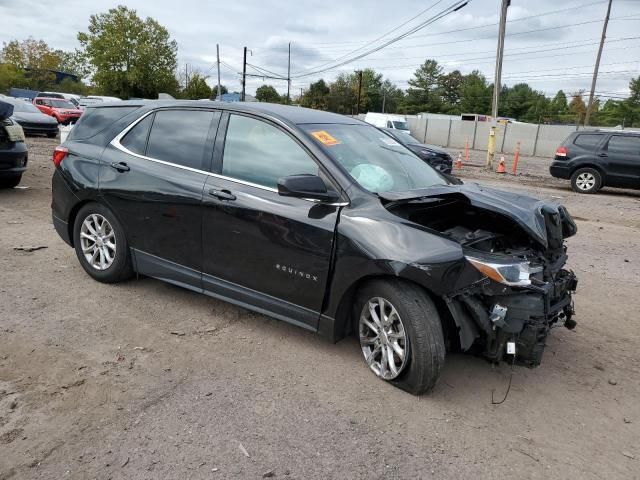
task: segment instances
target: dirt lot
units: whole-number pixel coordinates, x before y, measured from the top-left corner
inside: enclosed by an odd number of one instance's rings
[[[577,330],[553,329],[542,366],[534,370],[516,368],[509,397],[502,405],[491,405],[491,390],[500,398],[508,385],[509,366],[493,367],[483,360],[467,355],[450,355],[441,381],[433,394],[416,398],[379,381],[367,369],[354,339],[332,345],[314,335],[267,317],[147,278],[111,286],[91,281],[78,264],[74,252],[57,237],[50,220],[51,140],[30,139],[31,163],[21,188],[0,193],[0,478],[58,479],[237,478],[505,478],[628,479],[640,476],[640,193],[607,190],[593,197],[571,193],[566,183],[544,177],[545,159],[532,159],[530,176],[501,178],[467,165],[460,173],[468,181],[478,179],[565,203],[576,218],[580,232],[569,241],[570,263],[580,280],[576,302]],[[31,253],[13,250],[22,246],[47,246]]]

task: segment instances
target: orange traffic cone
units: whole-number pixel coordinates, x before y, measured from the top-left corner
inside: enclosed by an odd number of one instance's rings
[[[501,174],[502,174],[506,173],[505,164],[505,159],[503,154],[500,159],[500,160],[496,173]]]
[[[457,169],[462,169],[462,162],[461,153],[459,153],[457,158],[454,164],[454,167]]]

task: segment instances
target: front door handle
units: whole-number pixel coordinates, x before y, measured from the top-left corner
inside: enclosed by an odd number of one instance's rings
[[[130,171],[130,167],[124,162],[113,162],[110,166],[119,172],[125,172]]]
[[[602,152],[597,155],[600,157],[608,157],[608,154],[604,152]]]
[[[225,190],[210,189],[209,194],[219,199],[224,200],[228,200],[232,201],[236,199],[236,196],[232,194],[229,190]]]

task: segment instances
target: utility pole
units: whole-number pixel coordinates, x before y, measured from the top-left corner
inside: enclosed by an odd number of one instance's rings
[[[382,113],[385,113],[386,94],[386,90],[384,89],[383,89],[383,96],[382,109]]]
[[[187,88],[189,83],[188,70],[188,64],[185,64],[185,91]]]
[[[290,104],[290,90],[291,80],[290,75],[291,55],[291,42],[289,42],[288,47],[288,61],[287,82],[287,104]]]
[[[243,62],[242,87],[241,100],[241,101],[245,102],[246,82],[246,62],[247,52],[247,48],[246,46],[244,47]]]
[[[216,45],[217,57],[217,81],[218,79],[217,86],[217,96],[220,101],[221,99],[221,91],[220,70],[220,61],[219,48],[219,44]]]
[[[357,100],[356,111],[356,115],[359,115],[360,108],[361,90],[363,73],[361,69],[357,72],[358,74],[358,85]]]
[[[585,127],[589,125],[591,112],[593,107],[594,96],[597,79],[602,52],[604,46],[609,18],[612,4],[612,0],[609,0],[606,15],[604,21],[602,33],[599,48],[596,59],[588,104],[584,122]]]
[[[499,97],[501,88],[501,79],[504,44],[506,25],[507,10],[510,5],[510,0],[502,0],[498,42],[496,59],[496,63],[494,79],[494,87],[492,105],[492,125],[489,134],[487,157],[485,167],[488,171],[493,168],[493,161],[495,153],[495,146],[497,123],[499,101]]]

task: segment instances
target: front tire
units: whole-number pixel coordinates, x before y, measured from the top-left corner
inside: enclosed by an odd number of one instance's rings
[[[580,168],[573,173],[571,177],[571,185],[573,190],[578,193],[591,194],[596,193],[602,186],[602,176],[598,170],[591,168]]]
[[[355,313],[355,321],[362,351],[368,366],[376,376],[404,390],[416,395],[429,392],[436,384],[445,361],[445,348],[443,331],[438,311],[428,294],[421,288],[409,282],[394,280],[376,280],[368,283],[358,292]]]
[[[109,209],[99,203],[89,203],[81,208],[76,217],[74,225],[74,247],[80,263],[86,272],[95,280],[105,283],[114,283],[126,280],[133,275],[131,256],[123,228],[117,219]]]

